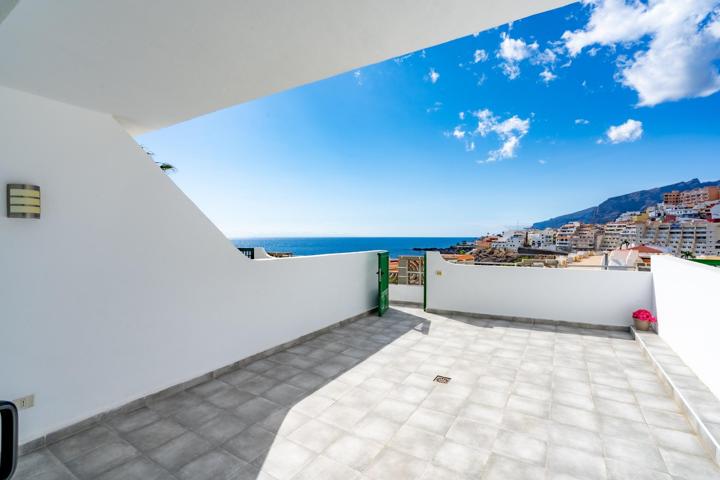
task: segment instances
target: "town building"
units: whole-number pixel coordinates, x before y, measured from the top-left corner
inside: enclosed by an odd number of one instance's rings
[[[572,222],[564,225],[557,231],[556,240],[556,247],[561,250],[570,251],[571,249],[571,241],[572,237],[578,229],[580,225],[580,222]]]
[[[600,248],[603,236],[603,227],[598,225],[588,224],[580,224],[575,232],[571,237],[570,242],[571,250],[576,251],[596,250]]]
[[[533,230],[528,233],[528,239],[527,243],[530,248],[539,249],[554,250],[557,232],[553,229],[547,228],[543,230]]]
[[[609,223],[604,226],[604,231],[600,247],[600,249],[605,251],[617,249],[637,242],[637,227],[635,223],[627,221],[617,221]]]
[[[710,186],[686,191],[676,191],[668,192],[663,194],[663,203],[670,205],[676,205],[693,206],[707,201],[720,200],[720,187],[716,186]]]
[[[525,246],[526,240],[527,232],[521,230],[519,231],[509,231],[504,233],[503,237],[492,243],[492,248],[513,251],[518,251],[519,248]]]
[[[640,226],[639,230],[638,241],[643,244],[664,248],[674,255],[680,256],[687,252],[695,256],[720,254],[720,223],[715,223],[702,220],[693,220],[691,221],[666,223],[662,222],[649,222]]]

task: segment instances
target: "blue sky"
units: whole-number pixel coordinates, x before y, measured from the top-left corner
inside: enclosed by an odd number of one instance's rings
[[[717,0],[656,0],[649,5],[618,0],[593,0],[536,16],[215,113],[138,137],[139,143],[179,169],[171,178],[229,237],[255,236],[366,235],[389,236],[475,236],[533,222],[595,205],[608,197],[697,177],[703,180],[720,180],[720,98],[719,91],[720,25]]]

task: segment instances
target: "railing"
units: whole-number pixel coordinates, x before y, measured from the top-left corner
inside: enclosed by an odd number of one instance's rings
[[[254,259],[254,248],[242,247],[237,247],[238,251],[239,251],[244,255],[250,259]]]

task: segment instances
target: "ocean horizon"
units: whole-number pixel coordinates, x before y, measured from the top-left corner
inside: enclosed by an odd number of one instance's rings
[[[477,237],[258,237],[254,238],[238,238],[230,239],[236,247],[262,247],[271,252],[289,252],[296,256],[302,256],[352,252],[372,250],[387,250],[392,258],[396,258],[401,255],[422,255],[424,252],[413,250],[415,248],[447,248],[460,242],[473,240]]]

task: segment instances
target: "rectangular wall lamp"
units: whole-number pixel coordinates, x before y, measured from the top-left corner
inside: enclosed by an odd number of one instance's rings
[[[7,184],[7,216],[10,218],[40,218],[40,186],[21,184]]]

